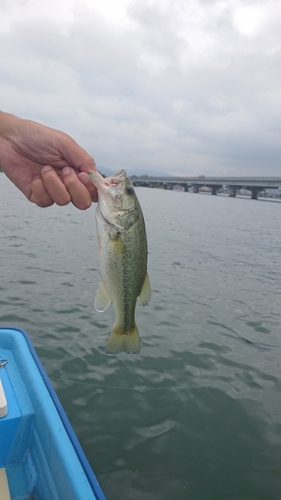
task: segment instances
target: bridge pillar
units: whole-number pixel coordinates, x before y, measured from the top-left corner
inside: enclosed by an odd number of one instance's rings
[[[193,185],[193,193],[199,193],[199,188],[202,186],[198,185]]]
[[[229,187],[229,197],[236,197],[236,193],[237,189],[236,187]]]
[[[252,192],[251,199],[253,199],[257,200],[258,198],[258,193],[262,191],[264,189],[262,188],[249,188],[251,191]]]
[[[184,187],[184,191],[187,192],[188,192],[189,188],[189,185],[188,184],[184,184],[183,187]]]
[[[217,189],[219,188],[215,187],[212,187],[212,195],[217,195]]]

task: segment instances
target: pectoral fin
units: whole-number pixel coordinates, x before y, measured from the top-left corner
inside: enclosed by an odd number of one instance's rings
[[[126,248],[122,239],[120,236],[120,233],[116,233],[116,230],[112,235],[110,240],[112,251],[119,257],[121,257],[126,254]]]
[[[111,300],[107,292],[103,283],[104,282],[101,282],[98,287],[94,301],[94,303],[95,309],[99,312],[104,312],[109,306],[111,302]]]
[[[149,277],[147,273],[146,274],[141,292],[138,298],[141,303],[144,307],[146,307],[150,301],[151,297],[151,289]]]

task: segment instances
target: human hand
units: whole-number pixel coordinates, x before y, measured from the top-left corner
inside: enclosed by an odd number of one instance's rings
[[[36,122],[21,119],[0,111],[0,164],[8,178],[17,186],[30,201],[42,207],[46,207],[55,203],[59,205],[65,205],[71,202],[78,208],[83,210],[89,208],[92,202],[97,200],[97,190],[86,173],[90,171],[96,171],[96,166],[93,158],[68,135],[60,131],[42,125]]]

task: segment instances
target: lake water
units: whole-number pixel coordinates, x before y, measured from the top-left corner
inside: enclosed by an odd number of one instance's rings
[[[0,324],[24,328],[30,336],[108,500],[268,500],[281,498],[281,248],[280,229],[281,203],[140,188],[136,190],[145,215],[149,245],[149,271],[153,293],[149,308],[137,306],[136,317],[141,339],[141,353],[136,356],[105,356],[104,349],[114,318],[113,307],[102,314],[95,311],[93,303],[99,279],[96,247],[95,206],[83,213],[71,206],[41,209],[29,203],[4,176],[0,173],[1,251],[0,286]]]

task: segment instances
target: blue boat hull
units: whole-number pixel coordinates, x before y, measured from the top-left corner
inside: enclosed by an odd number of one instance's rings
[[[8,359],[7,365],[0,370],[0,375],[5,393],[8,407],[8,414],[0,419],[0,468],[6,469],[11,498],[15,500],[23,500],[33,498],[41,500],[105,500],[104,495],[90,466],[52,386],[27,334],[22,330],[14,328],[0,328],[0,358]]]

